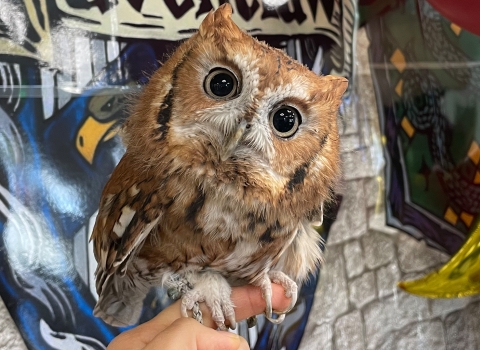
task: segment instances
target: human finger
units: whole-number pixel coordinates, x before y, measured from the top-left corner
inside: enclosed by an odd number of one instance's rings
[[[119,335],[109,346],[110,350],[125,350],[129,349],[134,350],[141,349],[153,339],[156,335],[164,330],[178,319],[183,318],[180,312],[180,305],[181,301],[177,301],[165,309],[151,320]],[[235,307],[236,320],[239,321],[261,313],[265,310],[265,301],[262,296],[260,288],[248,285],[246,286],[232,288],[232,293],[231,297]],[[274,310],[285,310],[289,305],[289,299],[285,295],[282,287],[276,284],[272,284],[272,303]],[[212,328],[217,328],[216,324],[212,319],[209,311],[204,303],[200,303],[200,307],[203,314],[203,321],[205,326]]]
[[[176,350],[180,349],[197,350],[249,350],[249,347],[245,339],[235,334],[224,331],[218,331],[203,325],[193,319],[183,317],[176,320],[168,327],[163,331],[156,335],[148,345],[143,350]]]

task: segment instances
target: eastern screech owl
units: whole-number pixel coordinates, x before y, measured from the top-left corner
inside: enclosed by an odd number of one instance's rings
[[[98,266],[96,275],[99,298],[94,313],[112,325],[123,326],[135,323],[139,317],[144,297],[151,286],[160,285],[180,290],[183,316],[204,301],[221,329],[226,323],[235,328],[234,310],[230,299],[231,285],[252,284],[260,287],[266,302],[266,316],[273,322],[282,322],[284,315],[272,319],[271,282],[282,284],[293,308],[297,297],[297,283],[302,283],[321,260],[320,237],[310,224],[323,216],[322,208],[339,176],[339,138],[337,128],[337,111],[348,81],[342,77],[318,76],[282,52],[256,40],[239,29],[231,19],[232,8],[227,4],[207,15],[196,34],[182,44],[168,60],[151,78],[124,127],[126,151],[103,191],[99,212],[92,236]]]

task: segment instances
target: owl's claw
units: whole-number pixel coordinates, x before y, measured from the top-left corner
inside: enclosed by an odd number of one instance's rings
[[[281,314],[285,314],[291,311],[295,305],[297,301],[298,297],[298,287],[296,283],[284,273],[280,271],[270,271],[269,276],[270,280],[274,283],[279,284],[284,288],[286,298],[291,298],[289,306],[285,311],[281,312]]]
[[[273,318],[272,295],[272,291],[271,282],[268,276],[265,276],[262,280],[260,284],[260,288],[262,289],[262,293],[263,297],[265,300],[266,304],[266,308],[264,312],[266,318],[271,322],[275,324],[278,324],[284,321],[285,315],[283,314],[279,315],[278,318]]]
[[[271,314],[269,316],[265,311],[265,317],[271,322],[275,324],[279,324],[283,322],[285,318],[285,314],[277,314],[278,316],[277,318],[273,318],[273,313],[269,313]]]
[[[227,303],[220,303],[216,301],[210,304],[207,300],[206,302],[211,312],[213,321],[217,324],[217,327],[221,330],[227,330],[225,323],[226,319],[229,323],[229,327],[235,330],[236,326],[235,314],[233,309],[233,305],[231,302]]]
[[[268,275],[264,277],[260,283],[260,287],[262,291],[263,296],[266,302],[265,316],[271,323],[278,324],[282,323],[285,318],[285,314],[289,312],[295,306],[297,299],[297,293],[298,289],[297,284],[281,271],[270,271]],[[272,297],[272,291],[271,282],[279,284],[284,288],[286,297],[291,298],[291,301],[287,310],[280,312],[275,312],[278,316],[277,318],[273,318]]]
[[[257,324],[257,318],[256,316],[252,316],[247,319],[247,324],[248,328],[252,328],[256,326]]]
[[[227,320],[229,321],[229,328],[233,330],[236,329],[236,324],[235,313],[233,311],[233,307],[232,309],[232,314],[227,316]]]
[[[230,297],[231,289],[226,280],[220,275],[204,273],[187,277],[190,282],[193,289],[188,290],[183,288],[182,292],[181,313],[183,317],[189,317],[188,311],[192,311],[193,317],[203,324],[202,314],[199,307],[199,303],[205,302],[212,315],[212,319],[220,330],[228,330],[224,322],[227,320],[231,329],[236,329],[235,312]]]

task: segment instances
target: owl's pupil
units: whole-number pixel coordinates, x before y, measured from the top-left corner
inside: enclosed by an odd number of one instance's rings
[[[277,110],[273,117],[273,120],[272,120],[274,128],[279,132],[284,133],[288,132],[288,131],[292,130],[295,125],[296,113],[292,109],[286,108],[282,108],[278,110]]]
[[[232,91],[234,87],[234,82],[233,78],[229,75],[224,73],[220,73],[216,75],[210,80],[210,89],[213,94],[217,96],[222,97],[229,95]]]
[[[212,98],[216,100],[221,100],[223,101],[230,100],[237,97],[239,94],[239,82],[235,74],[226,68],[219,67],[211,70],[205,78],[204,83],[204,89],[207,95]]]

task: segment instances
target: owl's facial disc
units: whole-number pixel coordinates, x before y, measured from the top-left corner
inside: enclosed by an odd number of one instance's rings
[[[242,119],[239,124],[235,132],[225,138],[225,142],[223,146],[223,148],[220,155],[221,160],[224,161],[228,159],[231,155],[237,146],[238,143],[244,134],[247,127],[247,122],[243,119]]]

